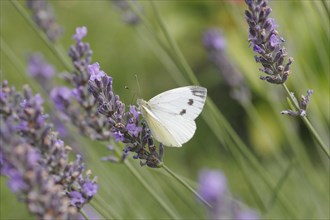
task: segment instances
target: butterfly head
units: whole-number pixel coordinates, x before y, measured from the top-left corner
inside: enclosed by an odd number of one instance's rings
[[[137,99],[137,103],[140,108],[143,106],[144,107],[149,108],[149,106],[148,102],[142,99]]]

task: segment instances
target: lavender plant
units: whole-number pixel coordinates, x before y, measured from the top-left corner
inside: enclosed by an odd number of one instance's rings
[[[77,154],[75,162],[70,162],[68,158],[71,147],[64,145],[63,141],[57,138],[57,133],[52,130],[52,124],[47,121],[48,116],[44,114],[42,105],[43,100],[39,94],[33,95],[31,89],[26,86],[23,89],[23,94],[15,91],[15,87],[10,87],[5,80],[0,87],[0,100],[1,104],[0,113],[0,117],[1,125],[0,130],[1,144],[0,153],[1,175],[7,176],[10,189],[16,194],[18,198],[27,204],[30,212],[34,214],[40,219],[47,219],[51,218],[56,219],[72,219],[77,217],[76,214],[83,206],[91,200],[96,193],[98,188],[95,177],[91,180],[91,170],[85,171],[85,166],[80,155]]]
[[[255,57],[256,62],[262,64],[263,68],[258,69],[268,75],[266,76],[260,76],[260,80],[265,80],[270,83],[277,84],[284,84],[290,73],[290,66],[294,60],[290,56],[285,64],[285,60],[287,55],[286,49],[281,44],[285,42],[283,38],[278,36],[278,32],[276,29],[278,26],[273,18],[268,17],[272,10],[268,5],[268,0],[246,0],[246,3],[249,7],[249,11],[245,10],[246,20],[249,25],[249,36],[248,40],[254,51],[258,53]],[[302,96],[301,109],[300,107],[297,114],[292,111],[283,111],[282,114],[288,114],[292,116],[306,116],[306,109],[313,90],[308,90],[308,98],[306,99]],[[295,100],[295,104],[299,106],[298,102]],[[295,99],[293,94],[290,95]]]
[[[114,93],[112,87],[112,78],[106,75],[104,71],[100,70],[99,63],[90,64],[92,51],[91,51],[88,43],[81,42],[87,33],[87,27],[76,28],[76,34],[72,37],[76,40],[76,44],[70,48],[69,54],[75,67],[73,74],[66,74],[64,78],[76,88],[70,89],[63,87],[54,89],[51,95],[58,109],[64,112],[77,127],[79,127],[82,133],[94,139],[106,141],[112,138],[117,142],[121,142],[126,145],[123,153],[122,160],[126,157],[129,152],[134,152],[135,154],[133,158],[141,160],[140,164],[154,168],[158,167],[162,164],[163,148],[162,144],[159,145],[158,152],[152,138],[150,131],[146,124],[139,119],[140,113],[135,106],[131,105],[127,112],[124,103],[120,101],[119,96]],[[72,100],[75,100],[78,105],[74,105]]]
[[[274,19],[269,17],[272,10],[268,5],[268,0],[245,0],[245,1],[249,8],[245,13],[246,20],[249,26],[249,36],[248,40],[256,53],[259,54],[255,56],[255,61],[262,64],[263,68],[258,69],[268,75],[259,77],[261,79],[273,84],[281,84],[287,92],[295,110],[287,110],[280,112],[283,114],[287,114],[291,116],[301,116],[309,129],[318,142],[321,148],[330,160],[330,154],[327,146],[323,142],[307,118],[306,119],[307,114],[306,110],[309,103],[312,90],[308,90],[306,98],[303,95],[299,104],[293,93],[289,91],[285,84],[286,81],[290,73],[290,66],[293,62],[293,58],[289,57],[286,61],[287,53],[285,47],[282,46],[284,39],[280,37],[276,29],[278,25],[276,24]]]

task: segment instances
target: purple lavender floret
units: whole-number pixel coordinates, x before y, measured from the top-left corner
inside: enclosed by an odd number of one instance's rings
[[[84,199],[82,194],[81,193],[76,191],[73,191],[69,193],[69,196],[71,205],[78,207],[82,206],[85,202],[85,199]]]
[[[87,28],[83,26],[84,27],[77,27],[76,29],[76,33],[77,34],[73,35],[73,39],[74,39],[78,42],[80,42],[87,34]]]
[[[71,219],[76,217],[75,214],[81,207],[92,199],[97,190],[96,178],[90,179],[91,171],[85,171],[85,165],[82,160],[81,156],[78,155],[75,162],[69,162],[68,155],[71,150],[71,147],[65,145],[63,141],[57,138],[57,133],[51,130],[53,125],[48,122],[47,115],[44,114],[42,105],[43,101],[40,95],[33,95],[31,89],[26,86],[23,89],[23,93],[17,92],[5,81],[0,84],[0,91],[6,94],[4,99],[0,100],[0,135],[1,139],[0,152],[1,175],[7,176],[10,187],[15,194],[22,200],[27,203],[30,212],[34,214],[40,219]],[[69,194],[73,191],[77,191],[83,195],[84,201],[77,206],[70,205],[70,198]],[[86,191],[86,183],[90,185],[89,191]]]
[[[83,193],[88,197],[92,197],[97,193],[98,189],[98,185],[91,181],[88,181],[84,183],[83,186]]]
[[[283,84],[287,79],[289,75],[290,71],[290,66],[293,62],[293,58],[288,58],[285,64],[285,59],[287,55],[286,51],[282,44],[284,42],[283,38],[279,37],[276,29],[278,25],[276,24],[274,19],[268,17],[272,10],[268,5],[268,0],[245,0],[246,3],[250,9],[245,11],[246,20],[249,26],[249,36],[248,40],[256,53],[258,53],[255,58],[256,62],[261,63],[263,68],[258,69],[268,75],[266,76],[260,76],[260,79],[265,80],[270,83],[277,84]]]

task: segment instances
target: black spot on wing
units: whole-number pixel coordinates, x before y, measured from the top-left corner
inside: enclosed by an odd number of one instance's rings
[[[191,89],[192,95],[199,97],[203,99],[206,97],[206,94],[204,89],[203,88],[195,87]]]
[[[186,109],[183,109],[180,113],[180,115],[182,115],[186,114]]]
[[[189,105],[193,105],[194,102],[193,99],[189,99],[188,104]]]

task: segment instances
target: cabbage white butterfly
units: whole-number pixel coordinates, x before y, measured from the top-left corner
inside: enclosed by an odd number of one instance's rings
[[[140,107],[141,112],[151,131],[151,133],[156,140],[164,144],[165,146],[180,147],[189,140],[191,139],[195,132],[196,128],[195,120],[202,111],[207,95],[207,88],[196,86],[187,86],[166,91],[154,97],[148,101],[142,99],[138,99],[138,104]]]

